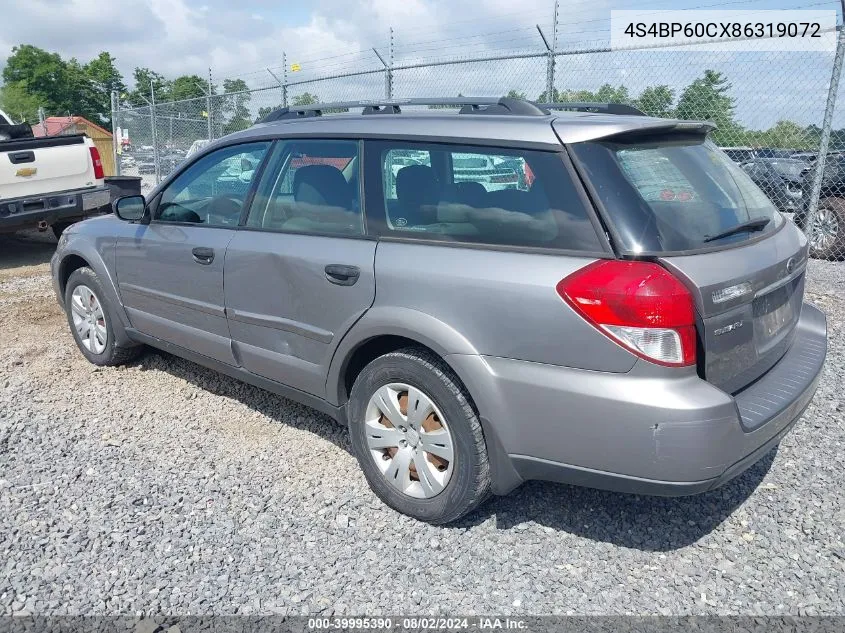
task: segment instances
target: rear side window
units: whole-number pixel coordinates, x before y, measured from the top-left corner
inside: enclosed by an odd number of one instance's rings
[[[367,220],[372,232],[387,236],[499,245],[540,247],[595,252],[601,252],[602,248],[583,199],[573,182],[561,156],[555,152],[392,141],[369,141],[366,145]]]
[[[666,138],[649,141],[577,143],[569,146],[585,170],[585,175],[598,194],[621,241],[620,249],[634,254],[646,252],[661,253],[687,251],[745,241],[774,230],[782,224],[783,219],[763,192],[757,187],[744,170],[708,140],[696,138]],[[719,237],[723,233],[744,223],[759,220],[770,220],[761,231],[742,231]]]

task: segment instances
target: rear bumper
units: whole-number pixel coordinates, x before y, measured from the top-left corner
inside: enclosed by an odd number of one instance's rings
[[[507,359],[453,355],[446,358],[466,382],[479,407],[479,411],[502,454],[496,470],[509,474],[495,488],[500,494],[531,478],[626,492],[671,496],[694,494],[718,487],[743,472],[770,451],[798,420],[815,393],[827,348],[825,316],[817,308],[804,304],[793,344],[776,366],[744,391],[732,397],[701,379],[691,370],[675,377],[644,361],[625,374],[593,372]]]
[[[109,210],[110,195],[108,187],[93,187],[85,189],[56,192],[28,197],[0,200],[0,232],[11,232],[36,226],[42,222],[51,225],[58,222],[79,220]]]

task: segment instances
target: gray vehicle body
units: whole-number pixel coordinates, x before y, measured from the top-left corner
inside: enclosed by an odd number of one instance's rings
[[[439,354],[465,385],[479,412],[490,457],[494,492],[504,494],[527,479],[545,479],[622,491],[669,495],[698,493],[722,484],[764,456],[796,422],[814,394],[826,351],[826,325],[823,313],[802,302],[807,242],[790,221],[762,239],[744,241],[737,246],[656,259],[682,279],[695,296],[699,334],[707,353],[700,367],[665,367],[646,361],[616,344],[563,304],[553,288],[561,278],[595,260],[621,257],[612,247],[613,232],[601,229],[598,212],[594,219],[603,249],[595,253],[572,253],[361,236],[343,237],[260,231],[243,226],[219,228],[167,223],[133,224],[111,216],[81,222],[62,238],[53,261],[53,280],[60,302],[69,272],[87,264],[101,279],[119,341],[148,343],[319,409],[343,423],[352,380],[362,366],[380,354],[415,342]],[[259,139],[314,138],[346,139],[397,138],[559,151],[574,174],[565,149],[571,144],[633,130],[665,130],[692,124],[633,116],[586,114],[553,116],[462,116],[438,113],[373,116],[335,116],[260,125],[217,141],[198,153],[194,160],[223,146]],[[757,296],[788,285],[795,322],[762,350],[756,341],[753,303],[722,307],[712,303],[711,292],[749,279]],[[361,275],[353,286],[328,283],[324,268],[335,264],[358,267]],[[196,246],[215,250],[212,264],[198,265],[191,254]],[[179,172],[149,195],[150,204]]]

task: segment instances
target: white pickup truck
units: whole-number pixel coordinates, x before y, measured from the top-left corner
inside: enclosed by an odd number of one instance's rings
[[[58,237],[69,224],[89,216],[109,210],[110,198],[109,190],[104,184],[104,173],[100,155],[92,140],[83,135],[34,138],[29,124],[15,125],[5,113],[0,110],[0,234],[31,228],[45,230],[50,226]]]

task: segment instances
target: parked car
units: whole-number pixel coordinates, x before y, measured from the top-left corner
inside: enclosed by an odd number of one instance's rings
[[[722,147],[721,150],[731,158],[735,163],[743,163],[756,157],[756,150],[751,147]]]
[[[845,259],[845,156],[828,156],[825,162],[821,185],[818,208],[814,214],[809,213],[809,195],[804,196],[802,205],[795,215],[795,223],[808,233],[810,241],[810,254],[814,257],[821,259],[838,260]],[[802,188],[809,193],[812,189],[813,179],[817,173],[815,169],[804,170]]]
[[[755,158],[780,159],[784,159],[792,157],[792,155],[797,152],[793,149],[792,149],[761,147],[756,149],[755,154]]]
[[[799,160],[784,158],[757,158],[741,164],[742,168],[763,191],[780,211],[793,213],[802,207],[804,171],[810,168],[808,163]]]
[[[453,173],[455,182],[472,182],[481,184],[486,192],[510,189],[517,189],[525,183],[521,178],[523,161],[519,159],[509,159],[505,156],[500,156],[465,153],[454,153],[453,158]]]
[[[89,216],[109,210],[110,194],[104,183],[105,175],[99,152],[91,139],[83,135],[75,135],[34,138],[29,124],[14,124],[9,116],[0,111],[0,234],[31,228],[45,230],[51,227],[58,237],[69,224]]]
[[[795,424],[815,393],[827,347],[825,315],[803,300],[808,240],[708,138],[711,123],[611,114],[611,106],[589,105],[605,113],[550,113],[524,100],[490,99],[452,113],[436,110],[372,115],[373,103],[360,104],[365,114],[320,115],[321,105],[278,110],[257,126],[216,141],[190,159],[147,196],[124,197],[115,202],[115,215],[82,222],[65,233],[51,262],[54,288],[80,352],[95,365],[118,365],[135,357],[146,343],[316,408],[346,425],[359,465],[376,495],[396,510],[433,524],[453,521],[479,505],[490,493],[505,494],[526,480],[544,479],[620,491],[664,495],[691,495],[721,486],[767,454]],[[532,175],[528,189],[487,190],[486,173],[471,181],[457,159],[468,154],[524,161]],[[425,162],[398,170],[395,190],[386,186],[392,158],[410,151],[425,155]],[[260,163],[241,179],[249,186],[233,191],[226,174],[243,159]]]

